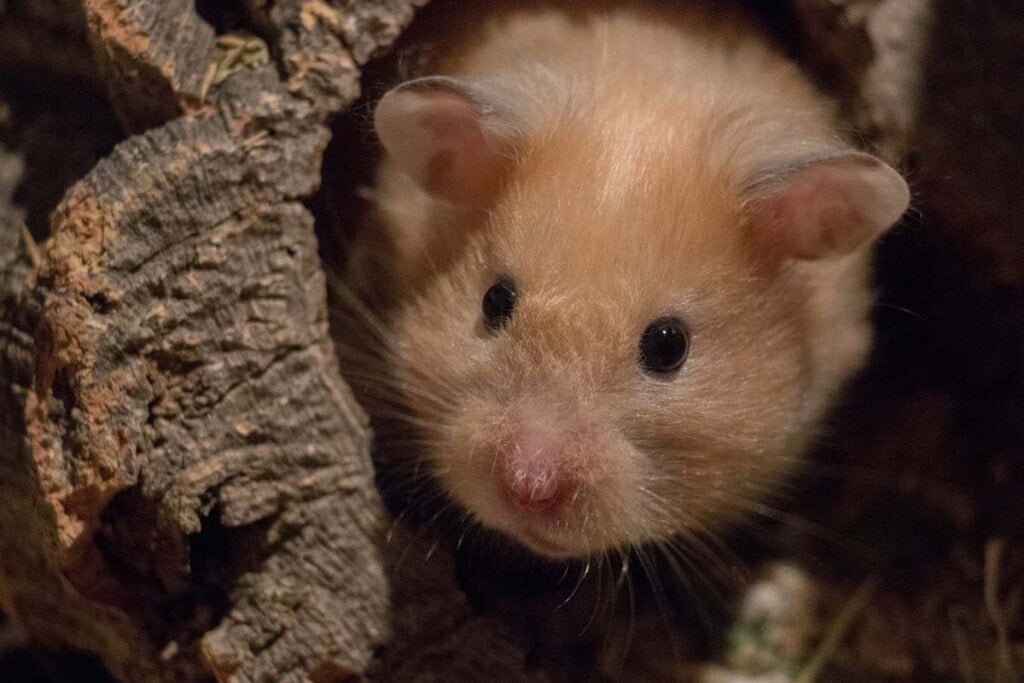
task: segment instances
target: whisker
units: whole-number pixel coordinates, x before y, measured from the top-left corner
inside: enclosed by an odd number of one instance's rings
[[[822,525],[795,514],[781,510],[761,501],[752,501],[735,496],[728,499],[723,499],[724,502],[749,513],[775,521],[797,531],[830,543],[847,551],[862,555],[868,552],[868,549],[841,534]]]
[[[904,313],[920,321],[924,321],[928,318],[920,314],[907,308],[894,304],[882,301],[877,301],[872,305],[876,308],[882,308],[899,312]]]
[[[654,599],[665,627],[673,657],[677,662],[682,658],[674,635],[674,630],[666,594],[663,586],[656,572],[656,568],[646,555],[643,547],[635,546],[636,555],[646,575],[651,588]]]
[[[705,605],[703,594],[698,589],[691,577],[697,578],[711,591],[711,595],[719,605],[723,605],[727,602],[715,585],[704,574],[680,548],[674,548],[658,542],[655,546],[662,554],[676,578],[691,597],[693,605],[703,626],[710,630],[713,626],[713,620]],[[685,564],[685,569],[680,563]]]
[[[602,599],[602,591],[603,583],[602,579],[603,573],[603,567],[607,559],[606,555],[602,554],[598,556],[598,568],[596,582],[597,590],[597,594],[594,601],[594,607],[586,623],[580,632],[581,636],[587,632],[596,620],[597,614],[599,613]]]
[[[558,605],[556,609],[560,609],[569,603],[576,594],[589,574],[591,566],[591,560],[588,555],[588,558],[585,564],[581,570],[580,575],[569,595]]]

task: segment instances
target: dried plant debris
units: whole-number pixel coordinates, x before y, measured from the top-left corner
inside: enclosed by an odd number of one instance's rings
[[[210,87],[220,84],[232,74],[244,68],[258,68],[270,63],[270,54],[266,42],[257,36],[247,33],[237,33],[217,36],[215,50],[201,84],[199,99],[205,103]]]
[[[775,563],[747,590],[729,634],[722,663],[706,670],[699,680],[789,681],[807,683],[812,681],[919,680],[1018,681],[1024,669],[1024,624],[1021,617],[1021,597],[1024,592],[1024,555],[1019,548],[1009,552],[1001,540],[991,540],[980,553],[943,564],[914,587],[892,585],[883,573],[871,573],[859,583],[831,581],[809,575],[793,564]]]

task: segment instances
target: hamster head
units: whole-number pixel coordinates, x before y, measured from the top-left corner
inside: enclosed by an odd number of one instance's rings
[[[533,128],[489,119],[502,111],[471,85],[447,78],[429,78],[397,87],[379,102],[375,124],[389,158],[378,189],[385,219],[431,234],[405,253],[408,295],[394,313],[395,374],[425,433],[426,457],[443,487],[483,525],[506,533],[538,554],[554,557],[583,556],[682,534],[699,534],[750,509],[795,462],[842,382],[862,363],[870,342],[866,256],[870,242],[897,220],[909,201],[905,183],[890,167],[862,153],[830,146],[798,157],[747,151],[736,145],[743,134],[674,119],[652,107],[574,114],[570,106]]]

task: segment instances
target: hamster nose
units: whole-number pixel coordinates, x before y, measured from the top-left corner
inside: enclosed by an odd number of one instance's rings
[[[563,448],[559,440],[549,433],[526,431],[519,438],[506,452],[502,462],[500,476],[506,492],[513,504],[529,512],[539,514],[555,514],[565,503],[571,483],[562,463]]]
[[[554,513],[563,504],[566,488],[565,483],[557,471],[547,468],[522,467],[515,464],[509,464],[504,468],[503,479],[506,490],[513,503],[526,510],[535,513]]]

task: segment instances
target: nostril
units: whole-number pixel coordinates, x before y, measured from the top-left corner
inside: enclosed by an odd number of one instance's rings
[[[529,507],[548,504],[558,496],[562,487],[557,475],[551,471],[532,472],[512,466],[507,472],[506,485],[516,502],[521,505]]]
[[[527,457],[522,457],[522,452],[517,449],[519,457],[512,456],[506,458],[503,464],[501,475],[502,482],[511,501],[518,506],[532,512],[551,512],[558,508],[564,500],[568,486],[567,478],[548,452],[533,452]]]

